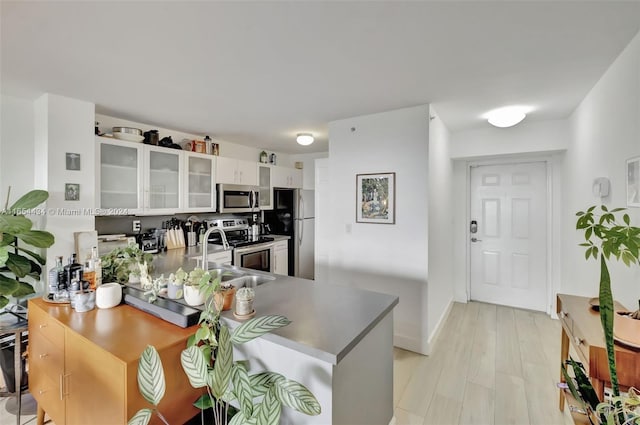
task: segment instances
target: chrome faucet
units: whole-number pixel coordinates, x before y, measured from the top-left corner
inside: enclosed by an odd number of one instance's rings
[[[229,244],[226,237],[224,230],[216,227],[210,227],[203,236],[202,245],[201,250],[202,248],[202,268],[205,272],[208,271],[208,239],[209,235],[215,231],[220,232],[223,247],[224,251],[229,249]]]

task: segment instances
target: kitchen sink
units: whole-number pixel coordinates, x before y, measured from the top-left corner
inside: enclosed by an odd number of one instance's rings
[[[275,280],[275,277],[263,275],[246,275],[244,278],[244,285],[242,286],[253,288],[267,282]]]
[[[254,288],[267,282],[275,280],[275,277],[267,275],[257,274],[250,274],[242,271],[225,269],[226,268],[216,268],[208,270],[213,276],[217,276],[221,275],[221,282],[232,285],[237,288],[246,287],[250,287]]]

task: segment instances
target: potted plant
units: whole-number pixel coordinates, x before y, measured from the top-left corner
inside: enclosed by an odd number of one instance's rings
[[[234,345],[241,345],[272,330],[288,325],[290,321],[284,316],[265,316],[251,319],[232,331],[220,320],[220,311],[208,303],[200,318],[200,325],[196,333],[189,338],[188,347],[181,353],[181,364],[192,386],[196,388],[207,388],[207,392],[193,404],[200,409],[212,409],[214,425],[239,425],[243,424],[272,425],[278,424],[283,405],[309,415],[318,415],[321,411],[321,407],[314,395],[303,385],[280,374],[266,371],[249,376],[247,361],[233,361]],[[165,383],[163,366],[160,358],[154,347],[148,346],[140,356],[138,370],[138,383],[141,394],[154,407],[140,409],[129,421],[129,425],[147,425],[155,412],[165,424],[166,421],[157,407],[164,395]],[[237,401],[238,409],[229,404]]]
[[[37,248],[48,248],[54,244],[54,236],[49,232],[32,229],[34,223],[24,215],[47,200],[49,195],[47,191],[39,190],[33,190],[19,198],[16,202],[9,206],[9,202],[11,187],[9,187],[5,208],[0,213],[0,282],[0,308],[5,307],[9,301],[8,296],[18,298],[35,293],[34,287],[27,281],[28,278],[39,281],[42,271],[42,266],[46,264],[46,258],[24,247],[26,245]]]
[[[620,395],[615,358],[613,329],[616,316],[611,288],[611,283],[608,265],[608,261],[615,259],[620,261],[627,266],[640,264],[640,228],[631,225],[629,216],[622,207],[610,210],[602,204],[596,214],[596,206],[592,206],[585,211],[581,211],[576,214],[578,218],[576,225],[577,230],[584,231],[585,241],[579,245],[586,248],[585,257],[588,261],[591,258],[599,261],[600,265],[599,292],[599,312],[606,345],[613,397],[612,404],[606,403],[596,408],[599,412],[607,412],[606,416],[599,418],[610,423],[626,423],[623,404]],[[574,375],[577,367],[573,367]]]
[[[220,283],[218,288],[214,293],[214,297],[216,308],[221,311],[226,311],[231,309],[232,304],[234,296],[236,292],[236,288],[230,283]]]
[[[188,274],[181,268],[179,268],[174,275],[172,272],[169,276],[167,284],[167,294],[168,298],[173,299],[179,299],[183,297],[183,288],[184,284],[188,277]]]
[[[185,301],[188,305],[195,306],[202,305],[205,300],[205,295],[203,291],[201,291],[201,281],[209,281],[209,276],[205,276],[205,271],[201,268],[197,267],[189,273],[185,283],[184,281],[183,293]]]
[[[123,283],[127,282],[136,283],[140,283],[140,269],[138,265],[146,263],[150,269],[152,267],[153,255],[142,251],[137,244],[130,244],[129,246],[114,249],[109,253],[101,257],[102,262],[103,282],[118,282]]]

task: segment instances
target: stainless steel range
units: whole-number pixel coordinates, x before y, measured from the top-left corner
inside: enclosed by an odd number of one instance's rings
[[[216,227],[224,230],[229,245],[233,247],[232,262],[236,266],[269,272],[273,272],[273,238],[250,234],[248,220],[243,218],[239,219],[217,219],[207,221],[208,227]],[[209,237],[209,243],[223,245],[219,233],[212,233]]]

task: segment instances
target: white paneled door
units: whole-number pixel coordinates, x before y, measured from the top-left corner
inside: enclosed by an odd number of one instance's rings
[[[546,311],[547,285],[546,243],[547,233],[547,185],[546,164],[542,162],[516,164],[475,166],[471,168],[471,209],[469,229],[471,268],[470,275],[471,299],[491,303],[541,311]],[[477,233],[472,232],[475,223]]]

